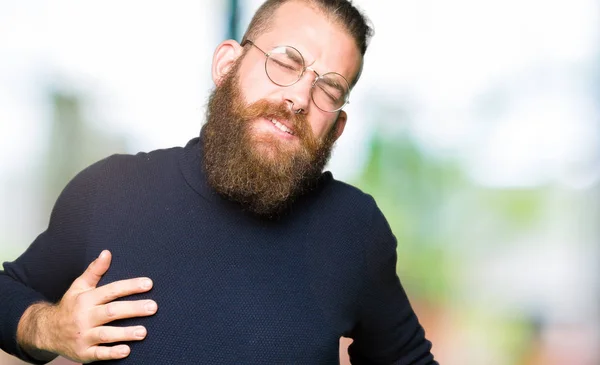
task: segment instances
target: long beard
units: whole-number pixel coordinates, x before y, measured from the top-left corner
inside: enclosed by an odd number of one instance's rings
[[[201,142],[203,146],[203,162],[209,185],[224,197],[239,203],[247,210],[257,215],[272,218],[280,216],[294,201],[297,197],[305,193],[315,186],[330,156],[335,139],[335,125],[322,142],[316,140],[305,116],[294,114],[284,105],[278,105],[263,99],[249,105],[244,102],[241,96],[237,74],[240,63],[236,63],[224,80],[212,93],[209,99],[206,123],[201,130]],[[273,134],[258,134],[253,126],[261,118],[287,120],[293,124],[294,134],[301,143],[290,143]]]

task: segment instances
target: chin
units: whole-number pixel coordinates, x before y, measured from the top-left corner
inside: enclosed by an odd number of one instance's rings
[[[280,158],[282,154],[290,155],[298,151],[299,145],[297,139],[293,140],[284,140],[274,135],[260,131],[254,131],[252,138],[253,149],[263,157],[267,157],[271,159]]]
[[[277,160],[279,155],[280,155],[279,150],[276,146],[273,145],[274,142],[258,141],[253,144],[252,148],[254,149],[254,153],[262,160],[263,159],[271,161]]]

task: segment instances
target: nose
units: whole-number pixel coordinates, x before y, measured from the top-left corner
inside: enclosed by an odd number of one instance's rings
[[[283,96],[284,100],[290,107],[293,112],[306,114],[310,106],[311,99],[311,90],[314,79],[314,73],[307,70],[297,82],[290,86],[283,88]]]

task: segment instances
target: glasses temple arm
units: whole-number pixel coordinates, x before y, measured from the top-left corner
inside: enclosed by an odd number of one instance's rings
[[[248,39],[246,39],[242,41],[241,46],[241,47],[245,47],[245,45],[249,43],[250,44],[255,47],[260,51],[267,57],[270,55],[265,52],[250,40]]]

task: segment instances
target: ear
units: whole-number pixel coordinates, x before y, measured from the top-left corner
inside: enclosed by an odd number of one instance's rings
[[[213,55],[212,68],[212,78],[215,85],[219,85],[225,76],[229,71],[237,59],[242,53],[243,49],[237,41],[233,40],[226,40],[218,45]]]
[[[344,130],[346,123],[348,117],[346,112],[342,110],[343,111],[340,111],[337,119],[335,123],[333,128],[335,128],[334,135],[335,140],[337,140],[342,134]]]

